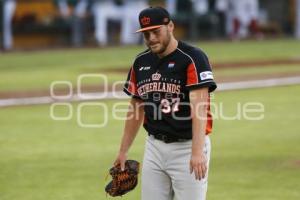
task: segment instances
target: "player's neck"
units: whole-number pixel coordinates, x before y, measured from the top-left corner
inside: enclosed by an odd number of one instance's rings
[[[163,53],[159,54],[158,55],[159,58],[162,58],[168,55],[177,49],[178,43],[178,41],[173,37],[171,37],[171,40],[165,51]]]

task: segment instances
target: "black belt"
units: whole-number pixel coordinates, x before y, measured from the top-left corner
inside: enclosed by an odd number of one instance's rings
[[[177,138],[161,134],[148,134],[149,136],[151,135],[156,139],[160,140],[166,143],[181,142],[185,142],[190,140],[191,139],[187,139]]]

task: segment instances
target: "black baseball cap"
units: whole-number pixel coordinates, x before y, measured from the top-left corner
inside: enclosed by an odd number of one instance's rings
[[[140,12],[139,17],[140,29],[135,32],[141,32],[149,30],[158,28],[162,26],[162,25],[166,25],[169,24],[170,20],[170,15],[167,10],[161,7],[150,7],[145,9]]]

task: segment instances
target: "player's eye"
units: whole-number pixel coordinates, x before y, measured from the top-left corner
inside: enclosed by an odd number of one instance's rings
[[[159,35],[160,33],[161,28],[157,28],[159,29],[156,29],[152,32],[156,35]]]
[[[146,39],[148,39],[150,37],[150,33],[148,32],[144,32],[143,34]]]

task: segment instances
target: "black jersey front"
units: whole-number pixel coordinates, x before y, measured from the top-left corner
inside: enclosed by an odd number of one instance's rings
[[[125,85],[124,90],[127,94],[143,100],[145,116],[144,121],[144,127],[150,135],[161,134],[184,139],[192,139],[192,122],[190,114],[190,110],[189,91],[198,88],[208,87],[210,93],[216,89],[216,84],[213,79],[212,71],[207,57],[204,52],[197,48],[179,41],[177,49],[165,57],[160,58],[149,50],[144,51],[137,56],[128,74],[127,81]],[[210,108],[208,105],[208,117],[206,130],[206,134],[210,134],[212,127],[212,120],[210,112]]]

